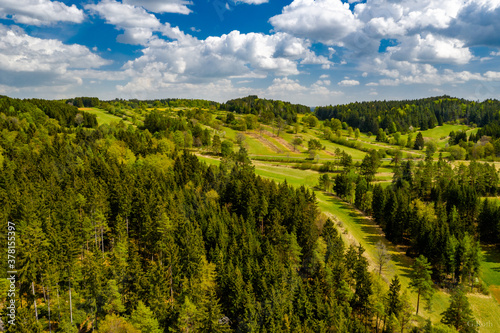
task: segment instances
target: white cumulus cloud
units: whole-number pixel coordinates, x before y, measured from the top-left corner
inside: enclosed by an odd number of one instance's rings
[[[189,14],[193,11],[187,7],[193,4],[192,1],[178,0],[123,0],[123,3],[137,6],[141,6],[148,10],[152,12],[161,13],[170,13]]]
[[[17,87],[44,85],[57,85],[81,83],[81,78],[74,75],[72,71],[76,69],[87,69],[98,68],[110,62],[93,53],[86,47],[79,45],[67,45],[55,39],[44,39],[28,36],[21,28],[14,26],[7,27],[0,24],[0,69],[0,84],[6,84]]]
[[[350,87],[356,86],[360,84],[360,82],[356,80],[347,79],[339,82],[338,83],[339,86]]]
[[[237,31],[232,31],[231,33],[217,37],[209,37],[204,40],[192,39],[188,42],[174,42],[158,41],[143,50],[142,56],[125,64],[123,69],[134,79],[120,89],[130,91],[139,87],[167,85],[176,82],[194,83],[206,82],[212,80],[232,78],[263,78],[269,75],[286,76],[299,74],[298,65],[301,61],[316,64],[328,64],[326,58],[317,56],[309,50],[310,43],[302,39],[297,38],[284,33],[278,33],[271,35],[256,33],[243,34]]]
[[[400,45],[388,48],[391,54],[393,59],[402,60],[406,60],[414,62],[433,63],[467,64],[473,57],[473,56],[468,47],[464,47],[464,42],[458,39],[438,36],[437,37],[430,33],[423,37],[419,35],[412,36],[404,39]]]
[[[355,31],[362,25],[350,10],[348,5],[339,0],[295,0],[289,5],[284,7],[282,13],[273,17],[269,20],[276,30],[287,32],[296,36],[304,38],[308,38],[328,44],[333,44],[341,42],[343,38]]]
[[[49,25],[58,22],[64,22],[81,23],[85,17],[83,11],[79,9],[74,5],[68,6],[62,2],[46,0],[25,0],[21,1],[17,0],[0,0],[0,18],[7,18],[9,15],[15,22],[19,23],[39,26],[44,25]]]
[[[242,3],[258,5],[269,2],[269,0],[235,0],[236,3]]]
[[[118,36],[117,40],[122,43],[133,44],[140,44],[144,45],[158,38],[152,33],[158,32],[171,39],[187,39],[190,37],[182,32],[176,27],[171,27],[169,23],[162,24],[155,15],[149,13],[143,8],[132,5],[122,3],[112,0],[104,0],[97,4],[89,4],[85,6],[86,9],[104,18],[108,24],[114,25],[117,29],[125,31],[123,34]]]

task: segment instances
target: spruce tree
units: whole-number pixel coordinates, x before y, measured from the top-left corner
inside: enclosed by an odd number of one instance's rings
[[[396,275],[391,282],[387,296],[387,315],[389,316],[393,314],[398,318],[400,313],[402,309],[402,304],[400,296],[401,286],[400,281],[398,275]]]
[[[135,328],[141,332],[146,333],[160,333],[163,331],[159,329],[159,324],[152,311],[141,301],[139,301],[136,308],[131,315],[130,321]]]
[[[417,150],[422,150],[424,147],[425,142],[424,141],[423,136],[421,132],[419,132],[416,137],[414,145],[414,149]]]
[[[430,299],[434,291],[431,276],[431,265],[427,261],[427,260],[424,256],[420,255],[415,261],[412,272],[410,274],[411,281],[410,282],[410,286],[417,294],[417,303],[416,314],[418,314],[419,309],[420,295],[424,296],[426,299]]]
[[[478,326],[473,316],[471,308],[467,298],[464,292],[460,287],[451,295],[450,304],[448,308],[442,313],[442,317],[441,322],[456,329],[461,332],[473,333],[478,332],[477,327]]]

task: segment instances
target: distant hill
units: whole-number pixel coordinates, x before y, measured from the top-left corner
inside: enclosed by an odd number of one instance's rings
[[[481,127],[491,122],[499,122],[500,101],[494,100],[487,100],[483,102],[477,102],[445,96],[413,100],[357,102],[342,105],[317,107],[315,111],[317,117],[321,120],[335,118],[353,127],[358,128],[363,132],[377,133],[380,127],[389,133],[400,132],[408,132],[411,127],[426,130],[450,121],[461,121],[467,124],[474,123]]]
[[[35,125],[39,122],[43,122],[43,114],[58,121],[60,125],[69,127],[82,125],[84,127],[97,127],[97,120],[95,115],[81,111],[75,106],[60,101],[56,101],[37,99],[23,99],[25,100],[11,98],[4,96],[0,96],[0,113],[3,113],[7,116],[16,117],[20,120],[27,119],[27,122]],[[77,116],[79,114],[82,116]]]
[[[297,114],[302,114],[310,112],[310,108],[307,106],[278,100],[262,99],[255,95],[251,95],[246,97],[230,100],[220,106],[222,110],[233,111],[242,114],[251,114],[260,115],[265,118],[272,117],[279,117],[290,122],[296,122],[297,118]]]

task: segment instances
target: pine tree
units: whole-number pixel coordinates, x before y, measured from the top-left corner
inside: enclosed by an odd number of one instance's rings
[[[401,309],[399,317],[399,322],[401,326],[401,332],[403,333],[405,328],[407,328],[410,324],[412,316],[412,314],[414,310],[413,306],[411,304],[409,295],[407,290],[405,290],[402,295],[400,301],[401,299]]]
[[[380,184],[376,184],[374,187],[373,191],[372,210],[374,219],[377,224],[382,225],[384,221],[384,211],[386,200],[384,191]]]
[[[499,210],[497,206],[492,204],[492,203],[489,199],[485,199],[482,204],[481,211],[478,217],[478,226],[481,242],[489,243],[493,243],[498,239],[497,232],[497,226],[499,222]]]
[[[427,260],[424,256],[420,255],[415,261],[412,272],[411,271],[410,276],[411,280],[409,285],[417,294],[417,303],[416,314],[418,314],[420,298],[421,294],[427,299],[431,298],[434,291],[431,276],[431,265],[427,261]]]
[[[159,329],[159,324],[152,311],[141,301],[139,301],[136,308],[131,315],[130,321],[134,327],[138,330],[143,333],[160,333],[163,331]]]
[[[461,332],[473,333],[477,332],[477,325],[472,313],[468,300],[464,292],[459,287],[452,295],[450,300],[450,304],[448,308],[442,313],[442,317],[441,322],[456,329]]]
[[[229,318],[222,313],[222,309],[220,304],[213,289],[209,289],[206,296],[202,301],[202,303],[199,309],[199,321],[198,328],[199,332],[204,332],[208,333],[212,332],[216,333],[223,332],[230,332],[230,322]]]
[[[402,309],[402,302],[400,296],[401,286],[400,281],[398,275],[396,275],[391,282],[387,296],[387,315],[389,316],[393,314],[398,318],[400,313]]]
[[[425,142],[424,141],[423,136],[421,132],[419,132],[416,137],[414,145],[414,149],[417,150],[422,150],[424,147]]]
[[[367,259],[363,256],[364,248],[360,245],[359,245],[357,253],[356,263],[354,268],[355,286],[355,291],[353,297],[352,304],[353,310],[362,316],[365,320],[366,325],[366,320],[370,317],[371,307],[369,300],[372,293],[371,280],[368,271],[368,263]]]

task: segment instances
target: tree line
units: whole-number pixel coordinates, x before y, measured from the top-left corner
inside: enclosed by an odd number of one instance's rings
[[[220,109],[223,110],[234,112],[241,114],[252,114],[257,115],[262,118],[264,123],[271,122],[275,118],[279,118],[288,122],[289,124],[297,122],[297,114],[305,114],[311,112],[310,108],[304,105],[290,103],[278,100],[261,99],[254,95],[251,95],[246,97],[230,100],[225,103],[221,104]]]
[[[315,109],[316,116],[321,120],[336,118],[354,128],[359,128],[362,132],[376,134],[382,129],[390,135],[397,132],[406,133],[419,127],[421,131],[433,128],[446,122],[453,122],[462,121],[468,124],[476,124],[479,128],[494,121],[497,125],[500,118],[498,113],[500,102],[496,100],[487,100],[483,102],[477,102],[445,96],[414,100],[358,102],[341,105],[320,106]]]

